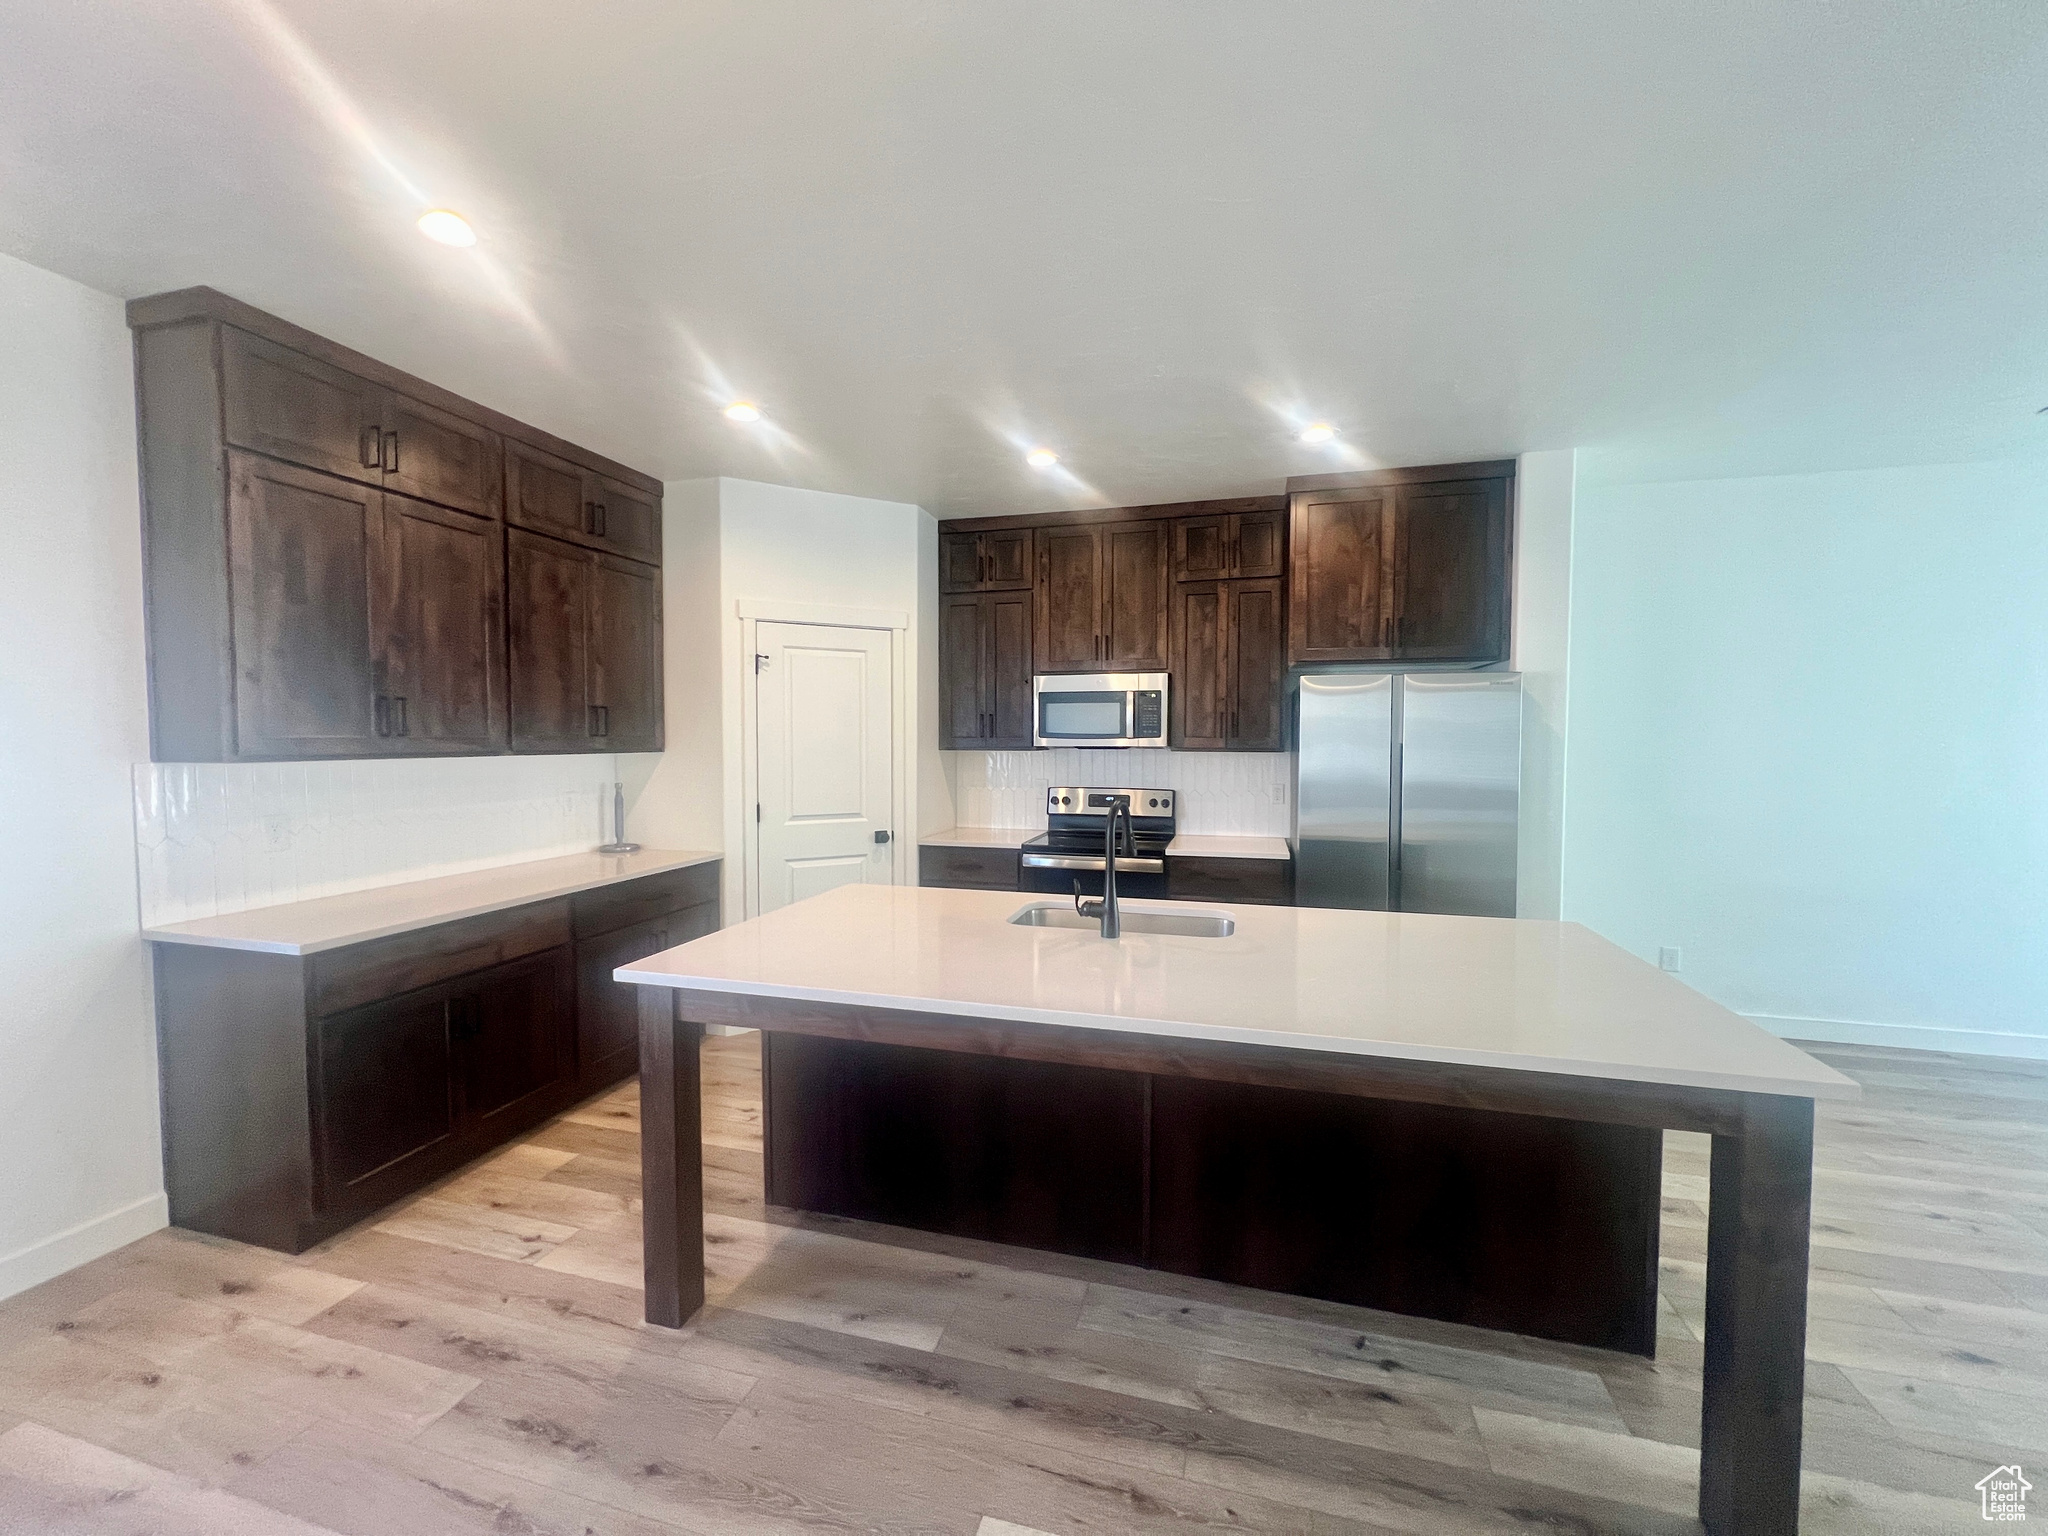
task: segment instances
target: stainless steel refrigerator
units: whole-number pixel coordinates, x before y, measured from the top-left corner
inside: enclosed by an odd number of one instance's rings
[[[1522,687],[1519,674],[1492,672],[1345,672],[1306,673],[1298,678],[1294,853],[1297,905],[1512,917],[1515,913]]]

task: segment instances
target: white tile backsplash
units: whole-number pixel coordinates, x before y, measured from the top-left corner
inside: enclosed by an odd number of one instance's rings
[[[1042,751],[954,753],[956,822],[959,826],[1045,827],[1045,792],[1051,785],[1120,786],[1177,790],[1179,831],[1205,835],[1287,836],[1291,827],[1292,755],[1281,753],[1176,752],[1160,749],[1100,749],[1058,748]]]
[[[610,838],[611,785],[618,778],[616,757],[607,755],[263,764],[137,763],[133,775],[140,905],[145,927],[287,902],[587,850]]]

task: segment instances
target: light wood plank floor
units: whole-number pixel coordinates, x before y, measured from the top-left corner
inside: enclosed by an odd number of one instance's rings
[[[1675,1532],[1694,1530],[1707,1153],[1703,1137],[1667,1139],[1661,1355],[1654,1363],[1096,1264],[763,1211],[756,1036],[711,1041],[705,1089],[712,1303],[697,1326],[674,1334],[640,1324],[636,1098],[630,1086],[591,1102],[407,1204],[299,1259],[167,1231],[0,1305],[0,1532],[585,1534],[943,1531],[996,1536],[1138,1531]],[[2048,1065],[1816,1046],[1869,1091],[1860,1105],[1822,1111],[1817,1152],[1804,1530],[1818,1534],[1979,1530],[1974,1483],[1999,1463],[2048,1461]]]

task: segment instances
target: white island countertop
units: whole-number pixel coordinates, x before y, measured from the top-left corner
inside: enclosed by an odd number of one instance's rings
[[[1859,1096],[1853,1081],[1577,924],[1244,905],[1231,908],[1237,931],[1225,939],[1130,934],[1108,943],[1091,931],[1014,926],[1005,919],[1037,898],[1025,893],[856,885],[839,888],[618,969],[618,981],[959,1016],[1560,1074],[1587,1078],[1835,1099]],[[1130,901],[1128,910],[1197,905]]]
[[[145,940],[301,956],[709,862],[721,856],[715,852],[642,849],[638,853],[614,855],[591,852],[501,866],[264,907],[142,930]]]

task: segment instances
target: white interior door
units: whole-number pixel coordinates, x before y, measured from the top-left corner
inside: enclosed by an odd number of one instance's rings
[[[763,622],[756,625],[755,672],[758,807],[757,880],[759,914],[851,882],[890,883],[894,864],[893,706],[891,636],[887,630]]]

